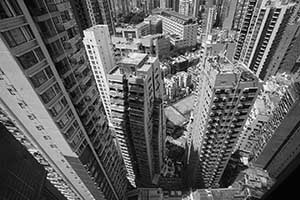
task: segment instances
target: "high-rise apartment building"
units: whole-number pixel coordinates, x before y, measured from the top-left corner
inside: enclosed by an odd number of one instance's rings
[[[105,24],[109,26],[109,31],[111,35],[115,33],[115,29],[114,18],[116,13],[114,12],[116,8],[112,8],[112,4],[111,0],[72,0],[74,1],[70,1],[72,6],[73,12],[74,15],[79,25],[80,32],[82,33],[82,31],[90,27],[101,24]]]
[[[198,25],[195,19],[195,18],[182,15],[177,13],[173,11],[163,11],[159,14],[162,19],[163,23],[163,33],[168,34],[170,39],[171,44],[172,44],[177,48],[185,48],[194,47],[197,43],[197,29]]]
[[[254,155],[253,161],[255,165],[262,167],[268,171],[271,177],[278,178],[284,172],[289,165],[299,154],[299,148],[300,144],[299,140],[300,136],[300,120],[298,116],[300,115],[300,86],[298,81],[294,81],[287,77],[285,81],[286,81],[286,89],[278,104],[271,114],[269,119],[266,124],[262,127],[259,142],[255,146],[253,151]],[[299,166],[299,160],[298,163]]]
[[[240,31],[242,26],[243,21],[246,13],[247,13],[247,9],[251,9],[254,7],[248,7],[249,3],[251,5],[257,1],[255,0],[234,0],[232,1],[237,1],[235,10],[234,15],[232,27],[232,29],[236,31]],[[245,20],[247,20],[246,18]],[[248,16],[249,18],[249,15]]]
[[[260,79],[265,80],[267,79],[267,72],[270,67],[270,63],[274,59],[274,54],[277,50],[281,52],[281,49],[278,49],[281,40],[292,40],[293,35],[286,34],[285,31],[296,8],[296,3],[290,3],[286,1],[278,1],[259,0],[255,1],[249,1],[247,11],[244,18],[242,27],[239,36],[235,52],[234,59],[244,64],[260,78]],[[290,39],[286,39],[286,37],[291,37]]]
[[[209,57],[200,73],[200,82],[196,90],[196,97],[195,101],[191,127],[190,131],[192,139],[190,150],[190,154],[188,162],[188,182],[193,187],[217,187],[237,140],[241,130],[245,123],[258,92],[261,84],[255,76],[243,66],[239,65],[235,66],[223,58],[217,58]]]
[[[228,30],[232,30],[233,29],[233,25],[235,17],[236,17],[235,15],[237,11],[238,0],[232,0],[230,1],[225,1],[223,2],[224,6],[222,7],[224,7],[222,11],[222,29]]]
[[[265,83],[259,95],[256,100],[249,116],[241,134],[238,142],[235,149],[240,151],[244,157],[250,158],[254,150],[254,148],[261,138],[263,133],[262,129],[269,119],[271,115],[273,110],[277,107],[278,103],[284,94],[286,90],[287,85],[286,84],[287,81],[284,75],[278,75],[270,78]]]
[[[193,4],[192,0],[180,0],[179,3],[179,10],[178,12],[183,15],[187,16],[191,16],[193,11],[192,2]]]
[[[119,15],[125,15],[129,14],[130,10],[130,7],[129,0],[110,0],[111,4],[111,8],[112,8],[113,15],[116,21],[118,21]]]
[[[285,27],[281,36],[280,41],[276,49],[272,55],[272,59],[268,60],[265,64],[263,73],[265,73],[266,78],[277,73],[282,73],[286,72],[287,73],[292,74],[296,73],[299,69],[299,65],[297,63],[298,59],[299,61],[300,51],[300,4],[298,3],[291,12],[291,16]]]
[[[1,68],[0,91],[1,107],[13,121],[22,132],[42,154],[48,164],[60,175],[61,179],[69,189],[70,194],[64,195],[70,199],[122,199],[126,189],[126,173],[122,158],[113,143],[113,138],[110,132],[103,105],[96,88],[96,84],[91,72],[75,19],[69,1],[12,0],[1,2],[0,37],[0,59],[2,63]]]
[[[84,40],[83,40],[87,54],[93,73],[94,77],[96,81],[98,90],[100,94],[109,123],[111,123],[111,119],[112,115],[111,114],[110,101],[109,90],[108,79],[107,75],[115,66],[115,61],[113,55],[113,49],[109,32],[107,25],[97,25],[85,30],[84,31]]]
[[[178,12],[179,12],[179,4],[180,0],[160,0],[160,8],[171,8],[173,11]]]
[[[164,119],[162,103],[163,85],[158,59],[154,57],[150,57],[146,54],[136,53],[130,53],[128,56],[123,58],[115,69],[113,69],[108,75],[110,90],[112,117],[112,122],[116,133],[127,170],[127,176],[133,186],[148,187],[152,185],[152,180],[160,174],[160,169],[163,163],[164,141],[164,134],[165,128],[163,123]]]
[[[192,15],[193,17],[198,18],[199,16],[200,7],[203,3],[203,0],[193,0],[192,7],[193,10],[192,13],[193,11]]]
[[[67,189],[61,184],[60,193],[47,179],[46,181],[47,172],[41,163],[40,165],[21,143],[16,140],[10,131],[12,131],[11,126],[8,131],[1,122],[8,123],[12,123],[5,120],[5,122],[1,112],[0,126],[0,177],[1,181],[0,186],[0,199],[27,199],[58,200],[66,200],[67,198],[63,196],[63,189]],[[57,183],[60,184],[59,180]],[[53,174],[49,173],[53,176]]]

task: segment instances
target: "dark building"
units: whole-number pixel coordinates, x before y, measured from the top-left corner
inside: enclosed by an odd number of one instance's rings
[[[22,144],[17,141],[5,127],[4,125],[0,123],[0,190],[0,199],[12,199],[45,200],[67,200],[46,178],[47,173],[43,166],[38,163]]]
[[[290,63],[291,69],[297,58],[297,53],[300,49],[293,48],[294,52],[291,54],[290,50],[296,41],[292,41],[297,39],[297,29],[300,24],[297,22],[298,16],[299,5],[291,2],[282,1],[278,1],[278,3],[272,3],[259,0],[255,1],[249,1],[248,7],[245,15],[235,51],[234,59],[244,64],[262,80],[267,80],[268,76],[273,75],[278,70],[280,62],[284,62],[287,57],[291,59]],[[271,75],[270,71],[275,71]]]
[[[78,22],[81,34],[83,30],[84,30],[95,25],[101,24],[105,24],[109,26],[109,31],[111,35],[115,33],[115,29],[113,15],[111,1],[109,0],[72,0],[74,1],[70,1],[72,6],[73,11],[75,15],[76,21]]]
[[[300,145],[300,117],[299,119],[300,111],[300,86],[299,81],[291,84],[280,101],[277,107],[273,111],[269,120],[262,128],[263,131],[261,135],[260,141],[255,147],[254,164],[267,170],[272,178],[279,179],[290,170],[285,169],[291,169],[295,166],[299,165]]]
[[[1,2],[0,7],[1,12],[0,23],[1,51],[0,60],[7,63],[1,66],[0,81],[1,101],[0,106],[4,108],[8,113],[12,113],[12,119],[18,121],[18,126],[31,131],[23,131],[26,136],[34,139],[34,145],[39,147],[51,165],[55,165],[67,184],[71,186],[74,195],[81,196],[82,199],[122,199],[126,190],[127,183],[125,166],[116,146],[105,115],[104,107],[97,89],[82,41],[79,28],[72,11],[70,1],[66,0],[57,1],[51,0],[46,1],[30,0],[10,0]],[[43,132],[45,137],[39,138]],[[59,166],[57,162],[65,162]],[[4,79],[10,82],[7,85]]]
[[[252,106],[256,98],[261,85],[258,79],[241,65],[233,65],[224,60],[216,58],[209,58],[205,64],[205,68],[201,72],[199,85],[197,86],[196,97],[194,105],[193,120],[191,127],[190,137],[192,138],[192,142],[189,143],[190,155],[188,158],[188,175],[187,182],[193,187],[200,187],[204,183],[203,187],[219,187],[219,183],[223,173],[227,165],[235,145],[248,116]]]

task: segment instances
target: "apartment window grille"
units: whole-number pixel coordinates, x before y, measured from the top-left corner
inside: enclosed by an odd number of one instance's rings
[[[66,131],[65,135],[67,139],[70,139],[73,135],[75,131],[75,130],[74,126],[72,126]]]
[[[0,19],[3,19],[13,17],[20,15],[22,15],[22,12],[16,0],[1,0],[0,3]]]
[[[56,95],[55,91],[52,87],[50,88],[45,92],[41,95],[41,97],[45,104],[46,103],[47,103],[51,101]]]
[[[41,86],[43,84],[48,80],[53,77],[53,74],[50,68],[51,67],[47,67],[46,69],[41,71],[37,73],[32,77],[30,79],[33,84],[35,88],[37,88]]]
[[[57,83],[52,87],[51,87],[42,94],[41,97],[44,103],[46,103],[46,104],[50,102],[57,94],[61,92],[61,90]]]
[[[44,59],[44,55],[43,54],[40,50],[40,48],[35,49],[34,51],[30,51],[18,57],[17,58],[21,64],[24,69],[28,69],[36,64],[43,59]],[[38,55],[39,54],[41,55]]]
[[[9,46],[10,47],[15,47],[22,44],[27,42],[33,40],[34,38],[33,34],[29,26],[30,25],[26,25],[26,26],[16,28],[3,32],[2,34]]]
[[[45,57],[41,49],[42,48],[36,48],[34,51],[37,57],[40,61],[44,59],[45,59]]]
[[[50,110],[49,110],[52,116],[55,117],[56,116],[63,110],[64,106],[62,103],[62,101],[57,102]]]
[[[66,115],[65,115],[59,120],[57,124],[58,124],[59,128],[61,128],[61,129],[65,127],[69,122],[71,119],[68,115],[67,113]]]

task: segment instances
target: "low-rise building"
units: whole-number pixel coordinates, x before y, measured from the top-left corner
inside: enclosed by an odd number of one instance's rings
[[[163,22],[163,33],[165,33],[169,35],[171,43],[177,48],[179,49],[183,48],[187,48],[196,46],[197,42],[197,31],[198,25],[195,19],[195,18],[185,16],[173,11],[169,11],[161,10],[159,15],[161,18]]]

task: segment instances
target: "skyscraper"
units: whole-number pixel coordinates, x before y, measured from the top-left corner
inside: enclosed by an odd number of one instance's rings
[[[275,51],[273,52],[272,57],[265,65],[263,69],[263,73],[265,73],[265,79],[268,77],[277,73],[285,73],[283,72],[294,74],[299,70],[299,65],[297,65],[297,61],[299,60],[300,52],[300,4],[298,3],[291,12],[291,16],[284,29],[277,47]]]
[[[260,79],[265,80],[267,79],[267,72],[271,66],[269,64],[274,59],[274,54],[278,48],[281,40],[290,40],[293,38],[293,34],[289,35],[285,31],[294,11],[295,11],[296,3],[289,3],[285,1],[277,1],[260,0],[256,1],[249,1],[248,7],[239,36],[239,37],[235,52],[234,59],[244,64],[257,75]],[[283,49],[279,49],[281,55]],[[286,37],[291,37],[288,39],[284,38]]]
[[[264,133],[262,130],[264,126],[268,121],[272,115],[273,110],[277,107],[280,100],[284,94],[286,90],[288,80],[287,82],[286,78],[282,75],[277,76],[271,77],[265,82],[261,91],[255,102],[253,107],[241,134],[235,150],[239,150],[242,154],[244,156],[249,158],[255,152],[259,153],[257,148],[254,152],[254,149],[257,143],[261,143],[261,138]]]
[[[173,10],[174,11],[179,12],[179,4],[180,0],[160,0],[160,8],[172,8]]]
[[[191,16],[193,11],[192,8],[193,8],[192,5],[192,0],[180,0],[179,3],[179,10],[178,12],[183,15],[187,16]]]
[[[200,82],[196,91],[196,97],[195,101],[191,127],[190,131],[192,139],[190,156],[188,162],[188,182],[193,187],[217,187],[221,177],[236,143],[240,132],[247,118],[261,85],[256,77],[244,67],[239,65],[235,66],[230,63],[224,58],[214,58],[210,57],[206,62],[200,74]]]
[[[69,187],[70,195],[64,195],[70,199],[122,199],[126,190],[126,173],[122,159],[113,143],[113,138],[108,127],[108,123],[104,113],[104,108],[99,96],[84,49],[75,19],[69,1],[41,1],[31,0],[19,1],[13,0],[1,3],[1,11],[0,29],[1,35],[0,46],[1,50],[0,57],[2,62],[1,69],[0,89],[1,107],[23,133],[41,153],[48,164],[61,176],[61,180]]]
[[[74,1],[70,1],[72,6],[73,11],[78,24],[79,24],[80,31],[82,34],[82,31],[90,27],[101,24],[105,24],[109,26],[109,31],[111,35],[115,33],[114,17],[117,17],[113,15],[115,15],[114,8],[112,8],[112,4],[111,0],[72,0]],[[126,6],[124,9],[126,10]]]
[[[294,161],[299,154],[299,148],[300,144],[299,140],[300,130],[299,132],[300,121],[299,117],[300,111],[300,87],[299,82],[293,80],[288,77],[282,77],[285,78],[284,92],[281,98],[276,107],[272,112],[268,121],[261,129],[260,137],[254,148],[253,153],[254,154],[253,163],[258,166],[262,167],[268,171],[271,177],[277,178],[290,166],[288,165]],[[299,161],[296,161],[297,165],[299,165]]]
[[[160,169],[162,165],[164,138],[163,116],[162,103],[161,101],[163,89],[162,79],[159,66],[158,58],[150,57],[146,54],[135,53],[131,53],[120,61],[118,66],[110,72],[108,76],[110,89],[112,117],[112,121],[121,149],[127,170],[127,176],[133,186],[146,187],[151,186],[154,178],[160,174]]]
[[[113,12],[113,16],[115,19],[117,21],[119,17],[117,16],[121,15],[119,14],[126,15],[130,12],[130,9],[129,0],[110,0],[111,4],[112,12]]]
[[[246,13],[247,13],[248,5],[253,5],[253,2],[255,5],[256,0],[237,0],[236,9],[235,9],[232,27],[233,30],[240,31],[242,26],[243,21]],[[249,11],[251,8],[253,7],[249,7]],[[232,0],[234,1],[236,0]],[[246,18],[245,20],[247,20]],[[249,18],[249,15],[248,16]]]
[[[84,31],[84,40],[83,40],[88,57],[97,85],[98,90],[100,94],[108,120],[111,124],[111,112],[110,103],[109,90],[108,79],[107,75],[115,66],[115,61],[113,56],[113,52],[111,40],[109,33],[108,26],[106,25],[96,25]]]

